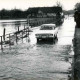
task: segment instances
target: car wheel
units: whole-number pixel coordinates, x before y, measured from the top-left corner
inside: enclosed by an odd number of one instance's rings
[[[56,40],[57,38],[57,33],[56,35]]]
[[[56,35],[54,35],[54,39],[56,39]]]
[[[57,34],[53,37],[56,39],[57,39]]]
[[[38,37],[37,39],[37,43],[39,41]]]
[[[57,41],[58,39],[57,34],[56,36]]]

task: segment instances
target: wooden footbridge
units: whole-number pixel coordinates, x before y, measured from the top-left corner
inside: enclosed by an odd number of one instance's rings
[[[29,27],[27,27],[26,28],[24,27],[24,29],[21,30],[20,31],[18,26],[18,31],[12,33],[9,33],[9,34],[5,34],[5,31],[4,31],[4,34],[2,36],[0,36],[0,45],[1,47],[0,48],[1,48],[1,50],[3,50],[3,45],[6,45],[9,44],[10,47],[13,45],[14,45],[14,42],[16,42],[17,44],[18,40],[22,39],[23,40],[23,38],[26,38],[29,37],[30,32],[32,32],[32,30]],[[5,29],[4,30],[5,30]]]

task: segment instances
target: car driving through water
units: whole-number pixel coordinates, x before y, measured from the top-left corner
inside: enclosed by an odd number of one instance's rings
[[[58,27],[57,29],[55,24],[42,24],[36,34],[35,34],[37,41],[44,39],[49,39],[53,41],[56,37],[57,39]]]

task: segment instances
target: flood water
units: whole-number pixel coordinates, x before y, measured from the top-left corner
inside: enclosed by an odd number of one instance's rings
[[[31,33],[29,38],[27,38],[23,39],[23,43],[21,40],[16,44],[12,46],[11,47],[10,49],[5,47],[2,53],[0,50],[0,80],[68,80],[71,73],[72,65],[71,67],[72,59],[73,54],[71,53],[72,49],[72,40],[74,36],[75,25],[74,21],[72,17],[65,19],[63,24],[62,25],[58,27],[58,40],[55,40],[55,43],[52,43],[48,41],[42,41],[38,43],[37,42],[35,36],[35,34],[38,30],[38,28],[33,28],[33,32]],[[5,26],[1,26],[0,29],[1,28],[0,30],[4,28],[5,27],[7,32],[8,30],[12,31],[15,31],[16,29],[16,28],[13,23],[12,25],[11,23]],[[23,23],[22,25],[24,25]]]
[[[21,20],[0,20],[0,36],[4,35],[3,34],[4,27],[6,30],[6,34],[12,33],[16,31],[18,31],[18,25],[21,31],[21,29],[24,29],[24,26],[27,26],[27,20],[25,19]]]

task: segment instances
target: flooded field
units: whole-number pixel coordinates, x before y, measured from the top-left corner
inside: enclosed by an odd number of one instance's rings
[[[25,19],[21,20],[0,20],[0,36],[4,35],[3,34],[4,27],[6,30],[6,34],[12,33],[16,31],[18,31],[18,25],[21,31],[21,29],[24,29],[24,26],[27,26],[27,20]]]
[[[38,43],[37,42],[35,36],[36,31],[37,33],[38,28],[34,28],[32,33],[30,34],[29,38],[25,38],[24,37],[23,42],[20,40],[19,39],[18,43],[12,46],[10,47],[12,48],[7,48],[7,44],[5,47],[3,51],[4,52],[0,51],[0,80],[68,80],[70,78],[72,69],[71,63],[72,63],[73,54],[71,54],[72,48],[72,40],[74,36],[74,33],[75,25],[74,21],[72,17],[69,18],[64,20],[64,23],[60,26],[58,28],[58,40],[55,40],[55,43],[52,43],[48,41],[42,41]],[[10,29],[11,27],[9,29],[13,31],[13,30],[15,31],[16,30],[14,26],[12,26],[12,29]],[[7,26],[5,26],[6,28],[7,30]]]

